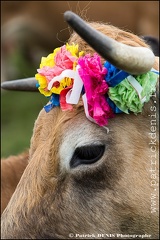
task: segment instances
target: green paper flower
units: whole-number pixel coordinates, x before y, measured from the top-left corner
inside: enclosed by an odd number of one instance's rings
[[[156,90],[157,74],[153,72],[150,71],[145,74],[137,75],[139,76],[134,76],[135,78],[139,83],[142,87],[143,89],[141,93],[141,98],[146,97],[145,101],[142,103],[136,91],[129,82],[126,77],[121,83],[114,87],[109,87],[109,89],[108,93],[109,97],[115,104],[120,110],[128,114],[129,112],[130,111],[135,113],[142,112],[142,110],[144,103],[149,101],[152,94]]]

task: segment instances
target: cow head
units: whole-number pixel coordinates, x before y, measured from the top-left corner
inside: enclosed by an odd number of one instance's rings
[[[149,102],[145,104],[142,113],[138,114],[117,114],[115,118],[108,119],[108,126],[102,127],[88,120],[85,114],[82,100],[74,106],[72,111],[63,111],[58,107],[53,108],[50,112],[41,111],[35,123],[33,134],[31,141],[29,163],[7,207],[2,215],[2,238],[9,239],[7,238],[64,239],[72,237],[85,238],[85,237],[96,238],[107,238],[107,234],[113,234],[116,238],[123,237],[119,234],[142,235],[148,234],[150,238],[155,239],[158,235],[158,216],[156,204],[153,204],[153,199],[157,205],[158,189],[157,165],[158,139],[157,133],[158,128],[157,105],[157,96],[155,92]],[[91,23],[90,25],[105,35],[110,37],[118,42],[131,46],[148,48],[148,46],[139,38],[133,34],[125,32],[107,24],[97,23]],[[93,49],[74,32],[68,43],[74,42],[78,44],[81,49],[88,53],[94,53]],[[101,49],[95,49],[102,52],[102,56],[101,61],[104,62],[105,55]],[[152,66],[157,69],[157,61],[155,61]]]

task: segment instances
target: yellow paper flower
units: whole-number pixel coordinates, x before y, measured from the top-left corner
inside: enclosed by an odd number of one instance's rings
[[[46,96],[47,98],[47,96],[51,96],[52,92],[47,89],[48,84],[46,78],[40,74],[39,73],[35,75],[36,80],[38,81],[39,86],[38,90],[39,88],[40,93]]]
[[[40,69],[37,69],[39,73],[34,76],[38,80],[39,88],[40,93],[46,96],[51,96],[53,92],[55,94],[60,94],[62,90],[68,87],[73,85],[73,79],[65,77],[65,78],[58,82],[58,81],[53,84],[53,86],[51,90],[47,90],[48,84],[52,79],[54,76],[58,76],[62,70],[67,69],[71,69],[75,70],[75,69],[77,65],[78,58],[84,54],[84,52],[83,51],[79,52],[78,49],[78,44],[76,44],[72,43],[70,46],[67,42],[67,44],[61,47],[57,48],[50,54],[46,57],[41,57]]]
[[[38,89],[40,93],[47,97],[51,96],[52,94],[52,92],[44,88],[39,87]]]
[[[42,74],[37,73],[35,76],[35,77],[39,84],[41,88],[46,88],[48,84],[46,79],[47,78],[41,75]]]
[[[60,49],[61,48],[56,48],[53,53],[50,54],[46,57],[42,57],[41,60],[40,68],[42,68],[46,66],[51,67],[55,66],[54,58],[57,53]]]
[[[51,92],[56,94],[60,94],[60,93],[63,89],[72,85],[73,85],[73,80],[71,78],[67,78],[67,77],[63,79],[59,82],[59,86],[54,87],[56,86],[54,86],[51,90]]]
[[[83,51],[79,52],[78,49],[78,44],[75,45],[73,42],[72,45],[69,45],[67,42],[66,47],[66,49],[74,56],[79,57],[83,55],[85,53]]]

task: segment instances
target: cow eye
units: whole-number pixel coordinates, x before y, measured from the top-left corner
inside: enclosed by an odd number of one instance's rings
[[[91,146],[85,146],[76,148],[76,149],[74,153],[70,162],[70,167],[73,168],[77,167],[78,165],[85,164],[91,164],[97,162],[103,155],[105,148],[105,146],[103,145],[93,145]]]

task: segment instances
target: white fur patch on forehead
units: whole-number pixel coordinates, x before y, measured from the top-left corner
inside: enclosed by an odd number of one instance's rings
[[[103,144],[105,143],[108,132],[108,128],[99,127],[97,124],[93,124],[91,123],[87,120],[82,120],[81,118],[81,124],[72,125],[66,132],[63,136],[59,152],[60,158],[60,169],[62,173],[70,171],[70,162],[76,148],[78,147],[82,147],[88,145],[92,145]],[[80,121],[79,119],[76,120]]]

